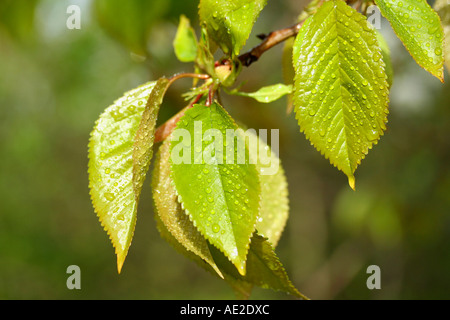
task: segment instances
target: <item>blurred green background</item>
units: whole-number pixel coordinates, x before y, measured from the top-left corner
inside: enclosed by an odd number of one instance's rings
[[[0,299],[234,299],[234,293],[225,283],[205,272],[176,252],[158,235],[153,217],[153,207],[148,178],[141,199],[134,239],[121,274],[117,275],[114,251],[93,210],[89,197],[87,167],[87,147],[90,131],[101,112],[124,92],[146,81],[184,71],[192,71],[192,65],[176,62],[172,47],[179,16],[182,12],[197,26],[197,0],[108,1],[0,0]],[[291,210],[288,224],[276,251],[297,288],[312,299],[449,299],[450,295],[450,102],[449,83],[443,84],[418,67],[383,19],[381,31],[390,44],[395,75],[392,89],[388,130],[356,171],[356,192],[350,190],[346,178],[315,150],[300,132],[293,115],[286,115],[287,98],[267,106],[242,97],[223,97],[225,106],[234,118],[253,128],[280,128],[280,154],[289,184]],[[305,2],[295,0],[269,0],[245,49],[249,49],[260,41],[254,35],[289,26],[294,23]],[[282,81],[281,62],[282,45],[262,55],[259,61],[241,73],[239,80],[249,80],[243,89],[249,91]],[[192,83],[188,80],[180,80],[169,90],[162,107],[159,122],[163,122],[185,105],[181,95]],[[373,263],[381,268],[381,290],[368,290],[366,268]],[[74,264],[81,268],[81,290],[68,290],[66,268]],[[70,15],[65,11],[73,3],[81,8],[81,29],[68,29],[65,24]],[[251,299],[292,299],[284,294],[256,288]]]

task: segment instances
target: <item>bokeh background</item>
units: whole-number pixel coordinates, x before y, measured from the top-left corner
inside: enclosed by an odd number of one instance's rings
[[[178,253],[160,238],[155,226],[149,178],[142,193],[134,239],[121,274],[117,275],[114,251],[92,208],[88,192],[87,147],[90,131],[101,112],[124,92],[152,79],[192,70],[192,65],[177,62],[171,46],[181,12],[197,26],[197,0],[107,1],[71,0],[0,0],[0,299],[234,299],[233,292],[228,285],[204,271]],[[415,64],[384,19],[381,30],[390,45],[395,75],[392,88],[388,128],[381,140],[371,151],[356,172],[356,191],[350,190],[346,178],[315,150],[300,132],[294,116],[286,114],[287,98],[265,106],[244,97],[223,97],[225,106],[234,118],[253,128],[280,129],[280,156],[289,181],[290,216],[286,229],[276,251],[296,287],[311,299],[450,299],[450,83],[442,84]],[[305,2],[296,0],[270,0],[255,26],[245,50],[259,43],[255,35],[294,24]],[[248,81],[243,90],[252,91],[261,86],[284,81],[281,67],[282,45],[265,53],[259,61],[243,71],[239,79]],[[181,95],[192,84],[189,80],[180,80],[169,90],[162,107],[159,122],[163,122],[185,105]],[[66,28],[67,6],[75,4],[81,8],[81,30]],[[381,290],[368,290],[366,268],[373,264],[381,267]],[[74,264],[81,268],[81,290],[68,290],[66,268]],[[291,299],[289,295],[256,288],[251,299]]]

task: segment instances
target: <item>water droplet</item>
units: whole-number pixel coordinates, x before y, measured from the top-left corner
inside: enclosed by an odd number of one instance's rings
[[[363,87],[364,86],[367,86],[368,85],[368,81],[364,79],[362,82]]]
[[[214,233],[218,233],[220,230],[220,226],[217,224],[213,224],[212,227],[212,229]]]
[[[206,193],[210,194],[212,192],[211,188],[208,187],[205,189]]]
[[[381,54],[379,52],[375,52],[373,55],[373,60],[376,62],[380,60],[381,58]]]
[[[310,109],[309,111],[309,115],[312,116],[313,116],[317,113],[316,112],[314,109]]]
[[[437,47],[434,51],[435,54],[437,55],[441,55],[442,53],[442,49],[438,48]]]
[[[115,195],[112,193],[107,192],[107,193],[104,194],[105,198],[109,201],[111,201],[115,199]]]

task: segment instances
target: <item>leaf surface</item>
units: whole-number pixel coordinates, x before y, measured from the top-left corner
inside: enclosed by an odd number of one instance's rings
[[[205,24],[211,37],[221,48],[227,54],[238,55],[249,36],[259,14],[267,3],[267,0],[201,0],[199,7],[199,14],[201,22]]]
[[[341,0],[326,1],[314,15],[307,19],[296,38],[293,50],[293,63],[296,74],[294,82],[294,101],[296,116],[301,129],[314,146],[334,165],[348,176],[350,186],[354,188],[355,184],[354,173],[357,167],[373,145],[376,144],[386,127],[388,108],[388,88],[385,66],[374,29],[367,22],[366,18]]]
[[[393,29],[411,55],[419,65],[442,81],[443,83],[443,64],[444,60],[443,53],[443,31],[438,14],[429,6],[426,0],[374,0],[382,14],[390,23]]]
[[[233,140],[226,142],[227,130],[233,132],[238,128],[232,119],[220,105],[214,103],[209,107],[202,105],[196,105],[185,113],[178,123],[172,135],[171,152],[171,163],[172,177],[182,206],[202,235],[212,244],[221,250],[237,268],[241,274],[245,274],[245,267],[247,252],[251,237],[254,231],[259,208],[260,191],[258,175],[255,165],[249,164],[248,151],[246,147],[238,149],[238,143]],[[242,162],[237,159],[239,154],[245,156]],[[183,159],[173,160],[182,153]],[[175,133],[184,134],[176,137]],[[187,131],[188,137],[184,136]]]
[[[153,136],[142,146],[143,153],[142,162],[143,167],[134,161],[135,145],[135,138],[140,126],[142,114],[148,113],[150,118],[155,119],[160,105],[154,105],[150,100],[164,80],[147,83],[126,93],[105,110],[96,122],[89,141],[89,161],[88,166],[90,194],[93,205],[102,225],[107,232],[116,250],[118,271],[120,272],[132,239],[136,221],[137,205],[145,173],[144,167],[148,165]],[[138,172],[141,182],[136,180],[136,172]]]

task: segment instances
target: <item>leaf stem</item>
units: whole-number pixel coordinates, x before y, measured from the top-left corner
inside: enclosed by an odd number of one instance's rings
[[[207,74],[188,73],[179,73],[169,78],[169,86],[174,82],[182,78],[195,78],[199,79],[206,80],[210,79],[210,76]]]

